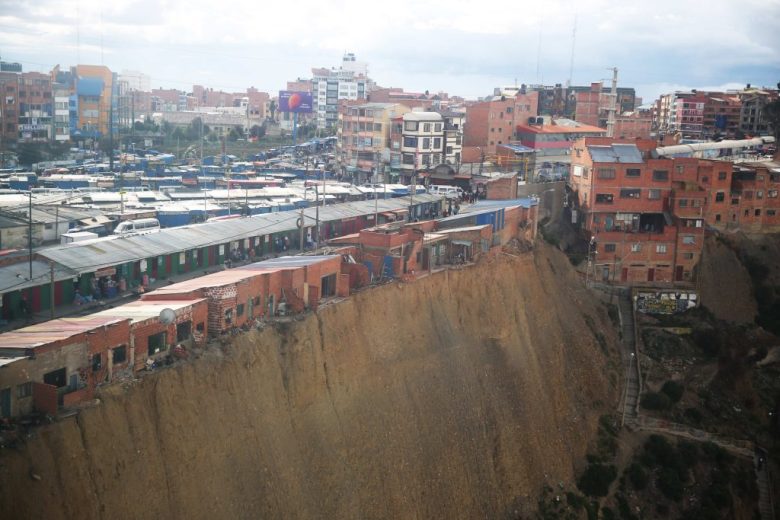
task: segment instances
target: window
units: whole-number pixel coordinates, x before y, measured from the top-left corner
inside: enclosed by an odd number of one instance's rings
[[[160,332],[160,333],[149,336],[147,341],[148,343],[148,355],[151,356],[159,352],[165,351],[167,348],[166,336],[166,332]]]
[[[754,217],[755,216],[757,217],[761,215],[761,209],[755,209],[754,213]]]
[[[641,176],[641,169],[635,168],[628,168],[626,171],[626,177],[636,178]]]
[[[429,123],[424,123],[423,127],[423,131],[426,132],[430,132],[431,130],[431,124]]]
[[[403,164],[408,165],[414,165],[414,155],[412,154],[403,154],[402,161]]]
[[[374,132],[381,132],[382,130],[382,124],[380,123],[374,123],[374,128],[373,126]]]
[[[127,359],[126,351],[126,347],[125,345],[112,349],[112,364],[116,365],[124,363]]]
[[[715,196],[715,202],[724,202],[725,198],[725,193],[723,192],[717,192]]]
[[[649,189],[648,192],[648,199],[651,200],[657,200],[661,198],[661,190],[659,189]]]
[[[688,199],[680,199],[678,202],[678,206],[682,208],[688,206]]]
[[[694,253],[690,252],[685,252],[687,253],[683,253],[683,259],[688,260],[692,260],[694,257]]]
[[[720,214],[716,214],[715,217],[716,222],[720,222],[721,220],[721,216]]]
[[[721,180],[726,180],[727,178],[727,172],[723,171],[722,171],[718,173],[718,179]]]
[[[191,321],[188,321],[177,324],[176,328],[177,334],[177,342],[185,341],[189,339],[191,334]]]
[[[28,397],[32,396],[32,382],[28,382],[17,385],[17,398],[19,399]]]
[[[612,204],[614,196],[611,194],[596,194],[596,198],[595,202],[597,203],[606,204]]]
[[[641,196],[641,190],[639,189],[630,189],[624,188],[620,190],[620,197],[623,198],[630,198],[639,199]]]
[[[434,126],[435,132],[441,132],[442,130],[442,124],[440,123],[436,123]]]
[[[756,193],[756,198],[758,199],[762,199],[763,197],[763,190],[757,190]]]
[[[597,175],[599,179],[614,179],[615,177],[615,169],[609,168],[599,168],[598,171]]]
[[[417,131],[418,129],[418,122],[414,121],[408,121],[404,122],[404,130],[407,131]]]
[[[684,173],[684,166],[682,165],[677,165],[675,166],[676,172],[677,174],[681,174]]]
[[[666,244],[658,244],[656,247],[656,253],[665,253],[667,252],[667,248]]]
[[[102,355],[99,353],[92,355],[92,371],[95,372],[99,371],[102,367]]]
[[[441,138],[434,138],[433,141],[433,148],[437,150],[441,149]]]
[[[205,323],[203,322],[201,322],[196,325],[196,331],[199,333],[203,333],[205,330]]]
[[[766,214],[768,217],[772,217],[776,216],[776,210],[772,209],[768,209],[766,213]]]
[[[233,309],[226,309],[224,313],[224,319],[226,324],[231,324],[233,320]]]
[[[631,251],[632,253],[636,252],[640,252],[642,247],[641,248],[641,244],[637,243],[631,245]]]
[[[238,304],[236,308],[236,313],[238,317],[243,316],[244,312],[244,304]]]
[[[615,252],[616,250],[616,244],[612,243],[613,244],[610,244],[609,243],[604,245],[604,251],[607,252]]]
[[[664,181],[668,180],[668,171],[664,170],[654,170],[653,173],[653,181]]]
[[[683,236],[682,244],[691,245],[695,244],[695,237],[693,236]]]
[[[416,148],[417,146],[417,138],[415,137],[404,137],[403,140],[403,146],[406,147],[411,147]]]
[[[427,137],[424,137],[422,141],[422,149],[430,149],[430,145],[431,139]]]
[[[778,196],[778,190],[768,190],[767,195],[770,198],[777,198]]]

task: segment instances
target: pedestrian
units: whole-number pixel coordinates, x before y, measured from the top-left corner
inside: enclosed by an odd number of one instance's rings
[[[29,307],[25,296],[23,295],[20,302],[20,307],[21,315],[25,320],[27,323],[30,319],[29,312]]]

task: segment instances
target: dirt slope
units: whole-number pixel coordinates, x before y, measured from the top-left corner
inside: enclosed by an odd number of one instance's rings
[[[216,348],[194,362],[154,374],[128,388],[116,387],[104,392],[101,405],[40,431],[19,450],[0,453],[0,518],[209,518],[514,518],[536,506],[535,496],[544,483],[571,485],[603,409],[615,407],[619,391],[611,385],[607,360],[590,329],[602,329],[612,353],[615,339],[605,314],[583,293],[565,257],[545,246],[535,256],[501,257],[475,268],[437,274],[412,284],[390,285],[358,294],[300,322],[236,337],[224,352]],[[582,313],[590,313],[597,327],[588,327]]]
[[[698,285],[701,292],[702,304],[710,310],[717,318],[731,322],[740,323],[753,323],[758,310],[754,296],[751,279],[749,274],[733,249],[713,236],[708,236],[705,240],[704,252],[702,257],[701,270],[702,280]]]

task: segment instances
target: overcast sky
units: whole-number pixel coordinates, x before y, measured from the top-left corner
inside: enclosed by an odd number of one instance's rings
[[[619,86],[633,86],[646,102],[666,91],[691,88],[739,88],[746,84],[774,86],[780,81],[780,0],[659,0],[652,2],[624,0],[482,2],[478,0],[398,0],[379,2],[368,0],[253,0],[139,0],[0,0],[0,55],[4,61],[21,61],[25,70],[49,71],[53,65],[103,64],[115,71],[137,69],[152,76],[152,87],[173,87],[189,91],[194,83],[236,92],[251,86],[271,92],[284,88],[287,80],[310,77],[312,68],[337,66],[346,50],[369,64],[369,74],[379,85],[402,87],[411,91],[442,91],[471,98],[492,94],[494,86],[526,83],[565,84],[571,74],[572,84],[581,85],[611,77],[610,67],[619,67]],[[572,37],[576,16],[576,33],[571,69]]]

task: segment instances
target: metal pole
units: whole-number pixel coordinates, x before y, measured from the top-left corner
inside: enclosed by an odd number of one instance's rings
[[[29,196],[28,219],[28,235],[29,269],[29,280],[31,281],[33,277],[33,267],[32,262],[33,262],[32,239],[32,194],[31,187],[29,187]]]
[[[302,252],[304,251],[304,233],[305,229],[304,212],[304,208],[301,208],[300,213],[300,236],[299,251]]]
[[[319,247],[320,233],[319,208],[319,196],[318,187],[319,186],[315,185],[315,212],[316,234],[316,239],[315,243],[318,250]]]
[[[54,320],[55,296],[55,288],[54,267],[54,263],[51,261],[49,261],[50,273],[50,285],[51,283],[50,292],[50,319]]]

